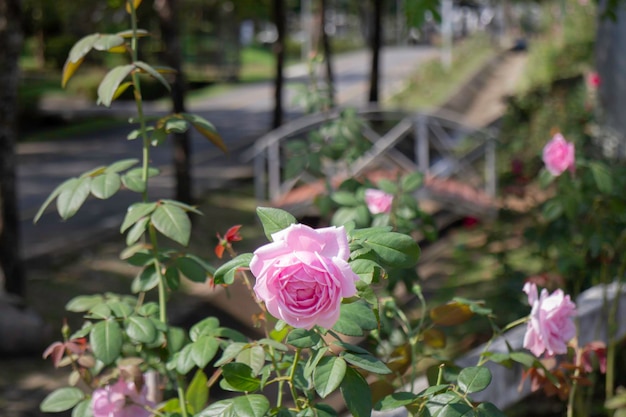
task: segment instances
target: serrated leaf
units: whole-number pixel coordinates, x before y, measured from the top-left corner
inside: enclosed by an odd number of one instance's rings
[[[322,340],[320,336],[315,332],[311,330],[301,329],[294,329],[287,335],[286,343],[290,344],[295,347],[300,348],[308,348],[312,347],[316,345]]]
[[[248,268],[253,256],[251,253],[245,253],[239,255],[221,266],[215,271],[214,276],[214,284],[231,284],[234,282],[235,274],[239,268]]]
[[[460,389],[466,393],[472,393],[479,392],[487,388],[490,383],[492,378],[491,373],[487,367],[480,367],[469,367],[462,370],[459,374],[457,383]]]
[[[383,398],[377,403],[375,404],[374,409],[378,411],[385,411],[392,410],[398,408],[403,407],[412,403],[419,399],[419,398],[416,394],[408,392],[395,392],[395,393],[388,395]]]
[[[91,184],[91,193],[96,197],[100,199],[107,199],[114,195],[121,187],[121,181],[120,176],[116,173],[109,172],[98,176],[92,179]]]
[[[398,268],[407,268],[415,266],[420,256],[420,249],[418,245],[411,236],[389,231],[388,233],[382,233],[369,236],[363,241],[364,245],[372,249],[381,259],[385,263]]]
[[[126,238],[126,245],[129,246],[133,245],[134,243],[142,237],[146,230],[146,228],[149,222],[149,217],[143,217],[132,226],[129,231]]]
[[[102,80],[97,91],[98,99],[98,103],[110,108],[115,93],[123,80],[132,72],[135,67],[130,64],[116,67],[109,71]]]
[[[266,236],[271,242],[272,238],[271,235],[286,228],[292,224],[295,224],[297,221],[295,217],[286,211],[269,207],[258,207],[256,211],[259,218],[262,224]]]
[[[384,363],[377,358],[371,355],[367,354],[357,354],[349,352],[344,352],[341,356],[345,361],[361,369],[378,374],[384,375],[392,372]]]
[[[222,371],[224,379],[226,380],[231,387],[239,391],[246,392],[251,392],[257,390],[260,386],[260,380],[254,376],[252,369],[247,365],[242,363],[232,362],[222,366]]]
[[[44,412],[60,412],[68,410],[75,406],[84,399],[85,395],[80,389],[73,387],[63,387],[52,392],[46,396],[40,405],[40,410]]]
[[[33,219],[33,223],[37,223],[37,222],[43,214],[45,210],[55,198],[57,198],[60,193],[63,192],[66,187],[72,186],[73,182],[77,178],[70,178],[57,186],[41,206]]]
[[[314,384],[316,392],[323,398],[324,398],[337,389],[341,384],[346,373],[347,366],[344,359],[332,356],[327,356],[322,358],[316,368],[313,375]]]
[[[193,125],[195,129],[212,143],[225,153],[228,153],[228,149],[212,123],[198,115],[194,114],[186,113],[182,113],[181,116]]]
[[[374,313],[371,308],[361,302],[356,302],[348,304],[341,304],[340,317],[333,329],[340,333],[350,336],[361,336],[364,334],[363,330],[375,330],[378,326],[378,322]]]
[[[342,382],[340,386],[341,393],[345,403],[352,416],[359,417],[370,417],[372,412],[372,397],[370,388],[366,380],[358,372],[351,368],[347,368]]]
[[[270,408],[270,404],[265,396],[257,394],[246,395],[230,399],[218,401],[212,404],[204,410],[195,416],[197,417],[264,417]]]
[[[154,264],[148,265],[136,276],[131,285],[131,291],[134,293],[146,292],[154,288],[158,285],[159,281],[159,276],[157,272]]]
[[[189,332],[191,340],[195,342],[200,336],[207,335],[213,335],[212,331],[219,327],[219,320],[215,317],[208,317],[193,325]]]
[[[123,233],[143,217],[150,215],[157,207],[157,203],[133,203],[128,209],[120,229],[120,232]]]
[[[181,273],[189,279],[194,282],[204,283],[207,279],[207,272],[202,265],[201,265],[193,259],[189,257],[184,256],[176,258],[175,263]]]
[[[265,351],[262,346],[254,345],[250,347],[242,350],[236,357],[235,362],[242,363],[248,365],[252,370],[254,375],[258,375],[263,367],[265,363]]]
[[[153,324],[151,320],[143,317],[131,316],[128,320],[128,324],[126,327],[126,331],[129,337],[137,342],[149,344],[155,341],[157,335],[157,331]]]
[[[434,396],[426,402],[426,407],[431,417],[466,417],[472,414],[468,414],[473,411],[472,407],[456,394],[448,393],[445,393]]]
[[[137,67],[149,74],[154,78],[160,82],[168,91],[171,91],[171,87],[167,81],[165,79],[158,71],[148,64],[144,62],[140,61],[136,61],[135,63],[136,67]]]
[[[196,372],[185,393],[185,399],[187,403],[191,408],[191,412],[195,414],[204,408],[209,397],[208,379],[204,372],[200,369],[196,371]]]
[[[95,357],[101,361],[106,365],[110,365],[120,356],[122,345],[122,332],[117,322],[112,320],[104,320],[94,325],[90,332],[89,338],[91,347]]]
[[[151,216],[151,222],[157,230],[165,236],[186,247],[189,242],[191,231],[191,222],[186,212],[179,207],[169,204],[163,204],[158,206]]]
[[[87,177],[85,178],[75,178],[67,182],[57,199],[57,209],[60,216],[65,220],[73,216],[80,208],[86,200],[90,191],[91,177]]]
[[[208,336],[202,336],[192,344],[191,357],[194,363],[200,368],[204,368],[215,356],[219,347],[219,343],[214,337]]]
[[[217,367],[221,366],[235,359],[240,352],[246,347],[247,343],[238,342],[234,342],[229,344],[224,350],[221,357],[216,362],[214,365]]]

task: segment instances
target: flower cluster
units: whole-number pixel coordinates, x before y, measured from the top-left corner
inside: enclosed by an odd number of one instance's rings
[[[128,382],[121,378],[116,383],[94,390],[92,398],[92,408],[94,417],[148,417],[154,414],[149,410],[155,408],[155,403],[151,401],[147,398],[147,387],[145,384],[139,391],[134,382]]]

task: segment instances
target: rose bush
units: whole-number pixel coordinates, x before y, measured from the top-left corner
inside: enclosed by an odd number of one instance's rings
[[[339,310],[342,299],[356,295],[355,283],[360,279],[351,269],[347,261],[350,254],[346,232],[343,227],[329,227],[316,230],[301,224],[295,224],[272,235],[273,242],[256,249],[249,268],[256,279],[254,290],[258,298],[262,300],[270,313],[294,327],[309,329],[316,325],[331,329],[339,317]]]
[[[393,195],[377,189],[366,189],[364,195],[365,201],[369,210],[371,214],[389,213],[392,208],[393,199]]]
[[[557,133],[553,137],[546,145],[543,150],[543,159],[546,169],[554,176],[559,176],[566,170],[574,171],[575,167],[575,147],[573,143],[566,141],[561,133]]]

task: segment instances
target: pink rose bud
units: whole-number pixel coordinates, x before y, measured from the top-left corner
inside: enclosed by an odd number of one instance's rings
[[[553,137],[546,145],[543,150],[543,160],[547,170],[554,176],[558,176],[568,169],[573,172],[575,165],[575,147],[573,143],[567,142],[561,134],[557,133]]]
[[[144,407],[154,408],[155,404],[151,401],[147,399],[147,387],[145,384],[141,391],[137,391],[135,384],[120,378],[115,384],[96,389],[93,393],[92,398],[92,409],[94,417],[149,417],[154,414]]]
[[[567,343],[576,335],[576,329],[573,319],[576,313],[576,306],[570,299],[569,295],[564,295],[563,290],[557,289],[551,294],[544,288],[538,298],[537,287],[534,283],[527,282],[522,290],[528,295],[528,301],[532,308],[524,340],[522,345],[539,358],[545,351],[549,357],[558,354],[563,354],[567,352]]]
[[[365,189],[365,201],[369,211],[373,214],[385,213],[389,213],[392,207],[393,195],[387,193],[383,191],[375,189]]]
[[[257,279],[254,288],[257,297],[264,302],[269,313],[294,327],[309,329],[316,325],[331,329],[339,317],[342,298],[355,296],[356,292],[355,283],[360,279],[351,269],[347,261],[350,255],[347,235],[343,227],[331,227],[316,229],[300,224],[294,224],[272,235],[273,242],[265,245],[256,250],[250,263],[250,269]]]

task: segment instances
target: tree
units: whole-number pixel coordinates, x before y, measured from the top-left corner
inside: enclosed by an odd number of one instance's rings
[[[16,122],[17,116],[17,87],[19,83],[19,71],[18,60],[22,45],[21,14],[21,0],[0,0],[0,62],[0,108],[0,274],[4,276],[4,287],[7,292],[21,296],[25,292],[23,276],[23,269],[20,258],[19,219],[16,186],[16,169],[15,146],[17,134]]]
[[[165,63],[176,71],[171,88],[174,113],[185,113],[184,99],[185,95],[185,82],[182,70],[182,52],[179,34],[178,7],[177,0],[155,0],[154,6],[158,14],[161,34],[165,52]],[[189,135],[187,131],[174,134],[174,159],[176,182],[176,193],[175,198],[179,201],[191,204],[193,200],[190,157],[191,147]]]
[[[372,52],[372,56],[370,74],[370,85],[368,101],[371,103],[376,103],[379,99],[380,58],[380,51],[382,44],[382,12],[383,0],[372,0],[372,29],[370,33],[370,47]]]
[[[276,26],[277,34],[277,39],[274,45],[274,53],[276,61],[276,69],[274,95],[275,102],[273,115],[272,128],[278,128],[283,122],[283,100],[282,95],[284,83],[284,73],[285,47],[286,13],[286,7],[285,0],[273,0],[273,12],[274,22]]]
[[[327,0],[320,0],[320,24],[321,44],[324,57],[326,72],[326,80],[329,90],[330,107],[334,107],[335,103],[334,96],[334,77],[332,69],[332,54],[329,37],[326,28],[326,20]]]

